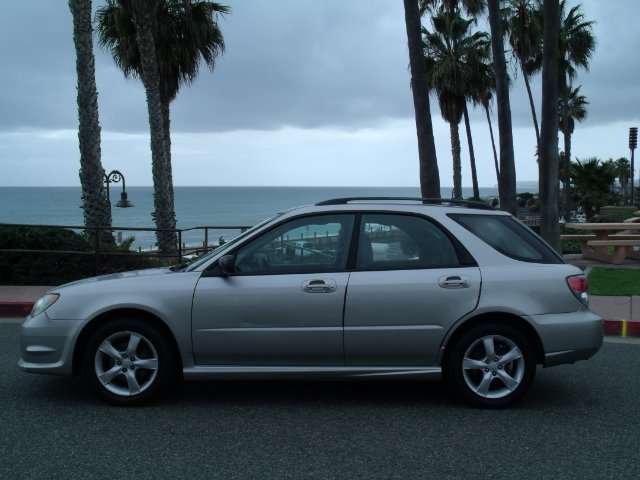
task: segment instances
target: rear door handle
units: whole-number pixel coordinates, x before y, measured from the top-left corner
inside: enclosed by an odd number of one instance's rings
[[[438,283],[440,287],[445,288],[451,289],[468,288],[469,286],[468,282],[466,277],[454,275],[455,276],[448,276],[440,278]]]
[[[335,281],[331,279],[316,279],[312,280],[309,280],[302,283],[302,290],[307,293],[330,293],[336,291],[337,286]]]

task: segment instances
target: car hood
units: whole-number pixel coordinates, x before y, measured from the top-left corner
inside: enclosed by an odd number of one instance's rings
[[[64,288],[72,286],[92,283],[104,281],[109,281],[126,278],[141,277],[146,277],[170,274],[177,273],[168,267],[164,268],[156,268],[130,271],[108,274],[79,280],[65,284],[57,288]]]

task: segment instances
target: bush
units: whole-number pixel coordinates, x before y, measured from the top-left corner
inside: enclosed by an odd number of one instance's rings
[[[158,265],[158,261],[146,257],[124,256],[131,253],[130,248],[132,239],[119,246],[107,243],[100,243],[100,250],[109,254],[97,256],[97,266],[94,253],[94,244],[83,234],[59,227],[20,227],[5,225],[0,227],[0,249],[23,250],[47,250],[47,252],[35,252],[21,251],[0,253],[0,285],[56,285],[100,274],[152,267]]]

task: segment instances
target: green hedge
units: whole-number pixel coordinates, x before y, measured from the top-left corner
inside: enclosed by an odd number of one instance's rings
[[[89,253],[94,251],[94,244],[88,240],[86,236],[64,228],[0,226],[0,249],[45,250],[50,251],[41,253],[20,252],[0,253],[0,285],[56,285],[96,275],[96,256]],[[142,257],[118,255],[100,255],[98,259],[98,274],[110,273],[158,266],[158,260]],[[113,243],[101,243],[100,250],[105,252],[121,254],[134,253],[129,250],[132,238],[119,247]],[[63,250],[79,253],[55,253],[54,250]]]

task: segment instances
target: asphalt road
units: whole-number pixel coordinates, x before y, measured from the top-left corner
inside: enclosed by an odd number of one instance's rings
[[[22,373],[18,368],[18,324],[0,323],[0,404],[0,479],[55,478],[163,479],[167,478],[282,479],[334,478],[338,479],[491,478],[497,479],[638,478],[640,466],[640,344],[609,343],[590,361],[538,371],[535,385],[526,399],[510,410],[490,411],[472,409],[451,399],[440,383],[367,383],[253,382],[184,383],[164,402],[144,408],[116,408],[101,403],[77,380]]]

